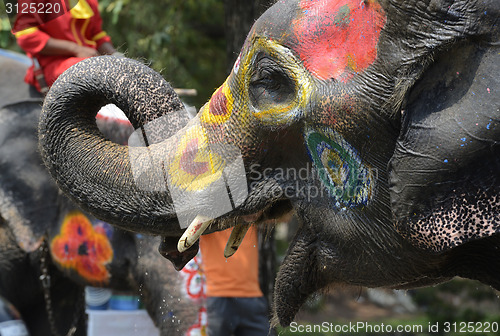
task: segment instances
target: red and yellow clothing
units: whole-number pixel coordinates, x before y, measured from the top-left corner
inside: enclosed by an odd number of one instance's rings
[[[225,230],[202,236],[200,239],[200,247],[203,263],[203,267],[206,279],[207,291],[207,296],[212,297],[259,297],[263,296],[259,283],[258,274],[259,263],[257,230],[252,226],[248,231],[240,246],[234,255],[226,259],[224,256],[224,249],[231,233],[231,229]]]
[[[99,13],[97,0],[79,0],[77,4],[66,13],[53,19],[47,17],[42,13],[30,14],[32,13],[18,14],[13,32],[17,30],[16,27],[28,27],[15,33],[16,38],[19,45],[31,58],[36,57],[43,71],[48,86],[52,85],[59,75],[72,65],[82,60],[83,58],[54,55],[41,55],[40,52],[45,46],[50,37],[74,42],[81,45],[93,48],[97,50],[103,43],[111,41],[110,37],[102,30],[102,19]],[[33,66],[28,69],[25,79],[28,84],[35,85],[40,91],[40,88],[34,76],[34,68]],[[62,5],[65,6],[66,1],[61,1]],[[70,4],[76,2],[73,0],[69,0]]]

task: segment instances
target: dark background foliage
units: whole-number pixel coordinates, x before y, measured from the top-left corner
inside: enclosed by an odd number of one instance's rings
[[[103,27],[112,38],[117,49],[132,58],[141,60],[163,74],[175,87],[197,89],[198,95],[193,98],[187,98],[188,102],[198,107],[208,99],[213,91],[223,82],[226,75],[226,46],[224,30],[224,0],[156,0],[142,1],[120,0],[99,0],[100,11],[104,21]],[[10,30],[11,28],[5,12],[4,2],[0,2],[0,47],[13,50],[20,51]]]

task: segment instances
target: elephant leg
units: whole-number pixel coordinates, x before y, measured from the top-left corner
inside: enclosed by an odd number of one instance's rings
[[[84,316],[85,312],[84,286],[78,284],[65,276],[52,265],[48,267],[51,277],[49,292],[50,294],[50,307],[47,303],[47,299],[45,290],[43,290],[44,296],[45,312],[48,318],[50,328],[56,328],[59,334],[64,335],[72,328],[76,328],[75,336],[86,336],[87,333],[85,320]]]

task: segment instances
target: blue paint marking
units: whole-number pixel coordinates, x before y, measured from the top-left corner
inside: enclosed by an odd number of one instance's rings
[[[444,161],[444,163],[448,163],[448,159],[444,159],[443,163]]]
[[[304,135],[309,156],[318,172],[318,176],[329,195],[336,203],[336,207],[354,207],[367,204],[371,198],[373,190],[372,175],[371,170],[363,164],[355,149],[339,134],[330,128],[320,129],[307,127]]]
[[[465,142],[466,140],[465,136],[464,138],[461,138],[461,140]]]
[[[488,123],[486,126],[487,129],[489,130],[491,126],[491,123]]]
[[[103,229],[108,239],[111,239],[113,235],[114,229],[109,223],[102,221],[98,220],[94,220],[93,219],[92,224],[94,227],[94,229],[99,227]]]

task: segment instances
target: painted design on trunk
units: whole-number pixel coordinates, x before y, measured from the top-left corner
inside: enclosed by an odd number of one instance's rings
[[[53,259],[63,267],[72,269],[78,273],[78,275],[92,283],[103,283],[109,281],[110,275],[105,266],[112,261],[114,252],[106,234],[105,228],[99,226],[94,229],[89,219],[83,214],[77,211],[73,211],[66,215],[63,221],[59,235],[55,236],[50,245],[51,252]]]
[[[233,210],[243,202],[248,194],[248,189],[245,170],[242,156],[238,147],[232,144],[210,141],[206,133],[206,129],[195,120],[192,126],[186,128],[177,143],[174,156],[172,157],[167,169],[167,183],[179,223],[182,229],[191,225],[197,216],[202,215],[207,221],[218,217]]]
[[[199,125],[194,125],[186,131],[180,140],[175,157],[169,168],[169,174],[170,184],[184,191],[197,191],[202,190],[221,178],[224,166],[224,160],[217,154],[210,150],[207,137],[204,128]]]
[[[309,71],[320,79],[328,79],[333,78],[345,82],[350,79],[357,73],[364,70],[376,60],[377,52],[376,47],[381,30],[386,21],[386,17],[380,4],[374,0],[366,1],[355,0],[319,1],[301,0],[300,5],[303,14],[293,22],[294,34],[298,43],[294,48]]]
[[[364,165],[356,151],[340,134],[329,128],[319,129],[306,128],[305,137],[307,149],[317,171],[319,177],[328,192],[329,196],[336,200],[338,208],[344,206],[351,207],[362,205],[366,205],[372,197],[374,185],[374,179],[371,169]]]
[[[186,296],[194,302],[200,304],[197,321],[188,329],[185,335],[188,336],[193,336],[198,335],[203,336],[207,335],[206,329],[207,325],[207,314],[205,305],[206,295],[206,284],[202,266],[202,260],[200,254],[199,254],[188,263],[180,272],[183,279],[183,285]]]
[[[225,82],[212,96],[208,104],[204,105],[201,112],[201,121],[206,123],[213,124],[222,124],[226,122],[232,113],[234,102],[231,92],[228,86]]]

